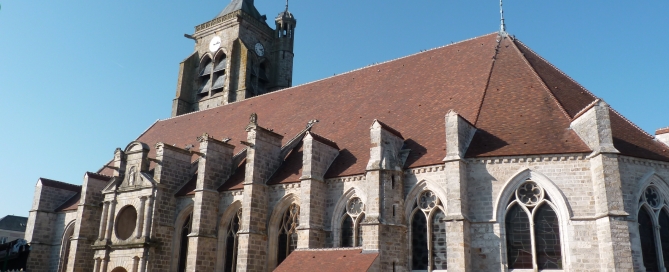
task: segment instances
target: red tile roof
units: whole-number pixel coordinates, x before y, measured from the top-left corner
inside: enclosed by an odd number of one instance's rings
[[[81,199],[81,193],[79,192],[66,201],[57,208],[56,207],[55,212],[76,210],[78,209],[78,205]]]
[[[318,249],[314,250],[300,250],[292,252],[273,272],[313,271],[326,272],[360,272],[368,270],[378,256],[378,253],[362,253],[362,249],[352,249],[348,250],[340,249]]]
[[[246,139],[246,127],[250,113],[258,113],[259,124],[285,136],[297,135],[311,119],[320,120],[311,130],[337,143],[341,151],[326,174],[326,178],[364,173],[369,156],[369,128],[375,118],[397,131],[406,139],[406,148],[412,149],[405,166],[412,167],[440,164],[446,152],[444,117],[452,108],[478,129],[466,156],[477,157],[580,153],[587,153],[591,151],[569,127],[575,115],[597,98],[517,40],[501,39],[494,33],[311,83],[286,89],[223,106],[180,116],[157,122],[137,139],[150,145],[161,142],[183,146],[190,144],[197,146],[196,138],[206,132],[217,138],[230,137],[235,142]],[[656,160],[669,161],[669,156],[653,138],[624,119],[612,114],[614,144],[625,155]],[[274,183],[285,182],[299,174],[292,169],[285,179]],[[226,188],[241,188],[241,179],[235,184],[228,182]],[[245,146],[236,145],[235,153],[241,151]]]
[[[656,131],[655,135],[659,135],[669,133],[669,127],[664,127],[666,128],[662,128],[657,130]]]

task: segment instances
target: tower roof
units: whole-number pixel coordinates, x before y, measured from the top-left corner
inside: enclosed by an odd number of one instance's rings
[[[346,73],[314,82],[274,92],[242,101],[157,122],[137,139],[150,145],[161,142],[183,146],[196,143],[196,138],[205,131],[218,138],[227,137],[237,141],[247,138],[245,129],[250,113],[257,113],[265,127],[273,128],[283,135],[295,135],[304,129],[304,124],[313,119],[321,120],[311,131],[333,140],[342,150],[326,174],[326,178],[341,177],[364,173],[369,156],[369,127],[374,119],[382,120],[389,126],[401,132],[406,140],[406,148],[411,150],[404,167],[412,168],[443,163],[446,145],[444,117],[450,110],[454,110],[476,127],[477,131],[466,153],[467,158],[587,153],[592,151],[570,128],[570,123],[597,98],[591,93],[519,41],[509,36],[499,37],[498,32]],[[623,155],[661,161],[669,161],[669,149],[616,112],[611,110],[611,123],[614,145]],[[299,172],[282,182],[299,181]],[[245,146],[237,145],[235,153],[240,152]]]
[[[222,11],[218,14],[215,18],[221,17],[236,11],[241,10],[250,15],[254,18],[262,22],[265,22],[265,20],[259,12],[254,5],[252,0],[232,0],[232,2]]]

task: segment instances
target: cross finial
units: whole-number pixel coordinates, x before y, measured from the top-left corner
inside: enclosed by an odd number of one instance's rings
[[[290,0],[286,0],[286,11],[288,11],[289,1]]]
[[[500,31],[501,33],[505,33],[506,32],[506,28],[505,23],[503,9],[503,0],[500,0],[500,12],[501,20]]]

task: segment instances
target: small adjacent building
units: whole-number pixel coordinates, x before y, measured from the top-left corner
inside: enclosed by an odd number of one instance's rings
[[[0,244],[7,243],[19,239],[23,239],[25,234],[28,218],[19,216],[11,215],[0,218]]]

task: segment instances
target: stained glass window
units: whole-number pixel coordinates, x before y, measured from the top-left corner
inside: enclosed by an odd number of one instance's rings
[[[432,260],[432,269],[445,270],[447,269],[447,259],[446,226],[444,221],[445,215],[441,209],[436,209],[436,213],[434,215],[432,219],[432,238],[431,236],[432,244],[432,248],[431,252]]]
[[[233,217],[228,227],[226,241],[225,271],[226,272],[236,272],[237,254],[238,236],[237,234],[239,230],[242,211],[240,208],[237,213]]]
[[[531,269],[533,268],[532,257],[531,238],[529,217],[525,211],[520,206],[516,204],[508,211],[505,219],[506,231],[507,249],[508,265],[509,269],[521,269],[526,268]]]
[[[280,227],[278,240],[277,261],[277,265],[281,263],[288,255],[294,251],[297,246],[297,227],[299,224],[299,206],[293,203],[284,213]]]
[[[537,260],[538,269],[562,269],[561,247],[560,240],[559,222],[557,216],[553,210],[549,205],[544,204],[535,212],[534,219],[535,236]]]
[[[427,229],[427,221],[425,216],[422,211],[418,211],[414,213],[411,223],[412,245],[412,270],[427,270],[429,258],[428,246]]]
[[[362,214],[358,217],[357,222],[357,246],[359,247],[363,246],[363,232],[361,224],[364,220],[366,215]]]
[[[655,240],[653,226],[651,216],[646,209],[642,207],[639,212],[638,219],[639,229],[642,251],[643,263],[647,271],[658,271],[659,266],[658,265]]]
[[[664,263],[665,268],[669,266],[669,216],[664,208],[660,213],[659,218],[659,223],[660,227],[659,231],[661,243],[661,247],[663,255]]]
[[[354,223],[352,219],[348,214],[344,214],[344,220],[342,221],[341,232],[341,247],[353,247],[354,237]]]
[[[180,231],[181,236],[180,237],[180,245],[178,265],[178,272],[182,272],[186,271],[187,258],[188,252],[188,246],[189,242],[188,235],[190,234],[192,218],[192,214],[190,214],[185,221]]]

